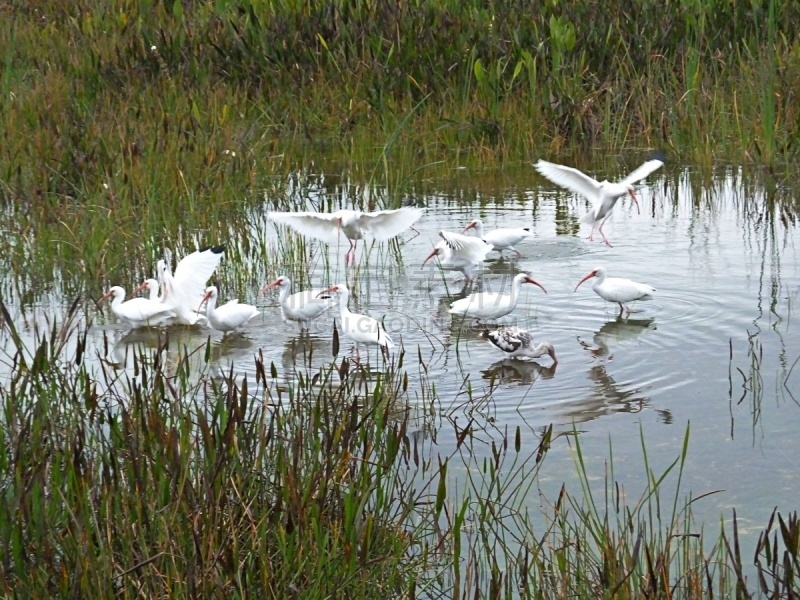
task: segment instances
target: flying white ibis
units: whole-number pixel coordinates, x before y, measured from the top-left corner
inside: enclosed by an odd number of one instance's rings
[[[350,292],[347,286],[343,284],[338,284],[321,291],[321,293],[336,293],[339,299],[341,321],[340,325],[342,333],[356,343],[356,350],[359,343],[377,345],[385,351],[396,346],[380,322],[369,316],[351,312],[347,306]]]
[[[546,341],[534,345],[533,335],[526,330],[515,327],[505,327],[495,330],[484,329],[478,336],[487,341],[497,349],[506,354],[507,357],[524,357],[537,358],[546,355],[551,357],[554,365],[558,363],[554,347],[550,342]]]
[[[377,241],[386,241],[398,235],[413,225],[424,214],[425,208],[403,207],[398,209],[369,212],[364,212],[353,210],[341,210],[331,213],[303,212],[271,212],[266,215],[272,221],[292,227],[300,234],[318,239],[329,244],[337,243],[340,233],[344,233],[351,245],[345,256],[345,265],[352,264],[355,260],[355,240],[371,238]]]
[[[114,314],[134,328],[151,326],[155,327],[163,325],[176,316],[175,312],[169,307],[159,302],[153,302],[146,298],[134,298],[125,302],[125,290],[119,286],[113,286],[98,302],[98,304],[111,297],[111,309]],[[145,287],[140,286],[134,293]]]
[[[206,316],[211,327],[225,333],[234,332],[243,326],[254,317],[260,314],[256,307],[248,304],[240,304],[237,299],[231,300],[225,304],[220,306],[216,306],[218,295],[218,291],[217,287],[212,285],[206,289],[199,307],[198,312],[204,303],[206,304]]]
[[[433,249],[423,262],[422,267],[433,257],[439,256],[440,266],[444,269],[462,271],[467,281],[472,280],[472,271],[485,260],[486,256],[493,248],[492,244],[487,244],[482,239],[442,230],[438,233],[442,240]]]
[[[186,256],[179,262],[173,275],[166,261],[158,260],[158,274],[163,286],[162,300],[164,304],[172,309],[176,315],[175,323],[194,325],[202,318],[197,312],[198,306],[205,295],[205,287],[221,260],[224,246],[220,245],[201,249]]]
[[[333,306],[333,297],[317,297],[323,292],[317,289],[313,289],[291,294],[292,281],[286,276],[278,276],[276,280],[262,287],[262,293],[274,287],[279,287],[279,300],[284,320],[297,322],[301,332],[308,329],[309,323],[316,319]]]
[[[606,180],[600,182],[574,168],[539,160],[534,166],[537,171],[552,182],[590,200],[593,204],[593,208],[582,218],[580,222],[592,224],[592,229],[588,238],[592,242],[595,228],[599,226],[599,231],[606,245],[612,246],[603,232],[603,227],[618,199],[629,193],[639,210],[638,203],[633,185],[664,165],[666,157],[663,150],[655,153],[640,166],[624,179],[618,182],[610,182]]]
[[[513,247],[532,235],[530,228],[500,228],[486,232],[484,232],[483,224],[480,219],[474,219],[463,229],[462,234],[466,234],[469,230],[474,229],[478,238],[483,239],[487,243],[493,245],[493,249],[500,252],[501,257],[505,250],[511,250],[515,252],[518,257],[522,257],[521,253]]]
[[[480,319],[496,319],[504,316],[512,312],[518,303],[520,287],[522,283],[530,283],[539,287],[546,293],[545,287],[525,273],[519,273],[512,281],[511,290],[509,295],[489,292],[474,293],[453,303],[448,313],[468,317]]]
[[[597,267],[585,276],[576,286],[575,292],[582,283],[591,278],[597,278],[592,287],[596,294],[606,301],[618,303],[620,307],[620,316],[625,311],[629,313],[633,311],[623,304],[639,300],[646,301],[652,300],[656,289],[648,285],[636,282],[629,279],[607,277],[605,268]]]

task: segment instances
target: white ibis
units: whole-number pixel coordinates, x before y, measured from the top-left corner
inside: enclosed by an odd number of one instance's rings
[[[493,249],[500,252],[501,257],[505,250],[511,250],[515,252],[518,258],[522,256],[520,252],[513,247],[532,235],[531,228],[499,228],[485,233],[481,219],[474,219],[463,229],[462,234],[466,234],[470,229],[474,229],[478,238],[483,239],[487,243],[493,245]]]
[[[225,304],[220,306],[216,306],[218,295],[218,291],[217,287],[212,285],[206,289],[199,307],[198,312],[204,303],[206,304],[206,317],[211,327],[225,333],[234,332],[243,326],[254,317],[260,314],[256,307],[248,304],[240,304],[237,299],[231,300]]]
[[[472,271],[485,260],[487,254],[492,250],[493,246],[476,237],[472,237],[441,230],[438,235],[443,239],[433,249],[423,262],[422,267],[433,257],[439,256],[440,266],[445,269],[462,271],[467,281],[472,280]]]
[[[554,365],[558,363],[554,347],[550,342],[546,341],[534,345],[533,335],[526,330],[515,327],[505,327],[495,330],[484,329],[479,335],[482,339],[486,339],[490,344],[510,358],[515,357],[524,357],[537,358],[546,355],[550,356]]]
[[[165,260],[158,260],[158,274],[163,286],[162,301],[176,313],[176,323],[194,325],[202,318],[197,312],[197,307],[204,297],[206,284],[213,274],[220,262],[224,251],[224,246],[220,245],[201,249],[186,256],[177,265],[174,276]]]
[[[361,343],[379,346],[385,351],[396,346],[380,322],[369,316],[350,312],[348,305],[350,291],[345,284],[337,284],[322,291],[321,293],[336,293],[339,299],[341,322],[341,332],[357,344]]]
[[[364,212],[352,210],[341,210],[331,213],[303,212],[270,212],[266,216],[274,222],[290,226],[302,235],[312,237],[330,244],[338,242],[340,232],[347,237],[350,247],[345,256],[345,264],[352,264],[355,260],[355,240],[370,238],[379,241],[386,241],[398,235],[413,225],[424,214],[425,208],[404,207],[397,209],[372,212]]]
[[[154,302],[145,298],[134,298],[125,302],[125,290],[119,286],[113,286],[98,302],[98,304],[111,297],[111,309],[114,314],[134,328],[151,326],[155,327],[163,325],[176,316],[175,312],[169,307],[159,302]],[[134,293],[144,289],[143,286],[137,289]]]
[[[159,282],[155,279],[150,278],[145,280],[142,284],[137,290],[149,290],[149,300],[152,302],[161,302],[164,298],[159,297],[160,289]]]
[[[300,327],[300,331],[307,330],[310,322],[316,319],[333,306],[333,297],[318,297],[322,292],[318,288],[295,293],[290,295],[292,283],[288,276],[278,276],[275,281],[264,286],[262,293],[274,287],[279,287],[279,300],[284,320],[297,322]]]
[[[607,277],[605,268],[597,267],[585,276],[576,286],[575,292],[582,283],[591,278],[597,278],[592,287],[596,294],[606,301],[618,303],[620,307],[620,316],[625,311],[629,313],[633,311],[623,304],[639,300],[646,301],[652,300],[656,289],[648,285],[636,282],[629,279]]]
[[[512,312],[518,303],[520,287],[522,283],[530,283],[539,287],[546,293],[545,287],[525,273],[519,273],[512,281],[511,290],[509,295],[489,292],[474,293],[462,299],[452,303],[449,313],[479,319],[496,319],[504,316]]]
[[[618,199],[628,193],[639,208],[638,203],[633,185],[664,165],[666,156],[663,150],[655,153],[639,167],[621,181],[617,182],[611,182],[604,180],[600,182],[574,168],[539,160],[534,166],[537,171],[552,182],[573,192],[583,196],[593,202],[593,208],[582,218],[580,222],[592,224],[592,229],[588,238],[592,242],[595,228],[599,226],[599,231],[606,245],[612,246],[603,232],[603,227]]]

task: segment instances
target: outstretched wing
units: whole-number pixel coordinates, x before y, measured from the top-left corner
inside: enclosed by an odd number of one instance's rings
[[[593,201],[596,200],[600,192],[601,184],[597,181],[589,176],[574,168],[540,160],[533,166],[537,171],[552,182],[573,192],[581,195]]]
[[[178,263],[173,278],[175,287],[179,290],[182,297],[195,309],[203,297],[207,283],[220,263],[225,248],[221,245],[201,249],[186,256]]]
[[[269,212],[266,217],[276,223],[289,226],[301,235],[318,239],[326,243],[337,243],[340,231],[340,223],[338,219],[341,215],[337,213],[293,212]]]
[[[653,155],[624,179],[620,183],[627,186],[635,183],[645,178],[650,174],[664,165],[666,156],[662,150]]]
[[[476,252],[483,249],[487,244],[482,239],[471,236],[467,236],[457,233],[440,230],[439,235],[451,250],[457,252]]]
[[[384,241],[393,238],[410,227],[423,216],[425,209],[413,207],[405,207],[398,209],[379,211],[368,213],[362,213],[359,217],[359,223],[362,229],[368,232],[370,236],[379,241]]]

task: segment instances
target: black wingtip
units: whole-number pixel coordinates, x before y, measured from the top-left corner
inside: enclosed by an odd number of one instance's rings
[[[531,230],[531,228],[527,227],[522,229],[525,231],[530,232]]]
[[[223,243],[222,245],[212,246],[210,248],[211,252],[215,254],[222,254],[225,250],[225,246]]]
[[[658,149],[651,154],[648,158],[648,160],[657,160],[666,163],[666,153],[664,149]]]

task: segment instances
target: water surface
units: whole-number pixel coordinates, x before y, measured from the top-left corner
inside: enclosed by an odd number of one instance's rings
[[[635,498],[646,484],[639,432],[645,438],[650,466],[658,472],[678,456],[687,424],[691,423],[690,455],[682,490],[695,496],[714,490],[723,490],[694,505],[696,518],[712,529],[736,507],[744,538],[763,527],[774,505],[785,511],[796,509],[800,488],[796,474],[798,454],[795,441],[800,422],[800,330],[792,314],[800,293],[800,266],[797,259],[798,227],[765,190],[730,168],[703,180],[688,169],[665,169],[640,188],[641,215],[629,201],[620,201],[605,229],[614,247],[585,240],[589,228],[578,223],[588,203],[545,182],[527,166],[510,176],[456,172],[448,181],[426,182],[427,194],[408,193],[406,200],[428,206],[427,214],[417,225],[419,236],[403,235],[399,246],[359,247],[357,269],[345,269],[343,259],[347,246],[325,249],[311,243],[308,281],[315,286],[345,282],[351,287],[351,308],[383,319],[391,335],[414,357],[424,358],[428,380],[435,383],[441,414],[469,411],[470,402],[479,402],[499,431],[522,427],[528,439],[552,422],[562,433],[577,428],[593,479],[600,481],[612,446],[616,477]],[[175,345],[199,349],[193,357],[201,365],[210,334],[213,362],[219,369],[254,374],[253,354],[259,351],[278,368],[283,385],[290,385],[295,369],[316,369],[330,363],[334,310],[302,338],[294,325],[281,322],[276,292],[261,297],[254,288],[244,300],[258,305],[262,312],[239,337],[221,340],[221,334],[201,329],[171,331]],[[554,343],[560,360],[555,370],[547,357],[534,361],[507,360],[477,335],[478,330],[454,321],[447,312],[450,302],[475,289],[507,291],[512,277],[523,269],[547,287],[547,295],[534,286],[523,286],[520,305],[505,321],[531,330],[537,339]],[[513,260],[492,254],[473,287],[454,282],[461,274],[420,266],[442,229],[458,230],[478,216],[486,227],[531,226],[534,237],[518,246],[524,257]],[[604,303],[591,289],[591,280],[574,291],[577,282],[595,267],[657,287],[655,300],[636,304],[637,312],[619,317],[617,306]],[[370,196],[344,179],[322,173],[302,185],[293,179],[287,195],[308,207],[349,208]],[[111,344],[109,359],[125,366],[131,346],[157,346],[163,332],[126,330],[109,311],[94,314],[90,341],[101,354],[104,336]],[[565,443],[555,443],[546,461],[530,506],[539,506],[538,492],[553,500],[564,480],[576,493],[573,463]],[[24,338],[31,339],[48,314],[59,314],[68,301],[54,292],[28,307],[18,295],[8,304]],[[250,236],[263,236],[277,254],[279,234],[264,218],[268,204],[252,208]],[[445,430],[435,441],[443,456],[451,451],[455,438]],[[417,401],[412,385],[422,376],[411,368],[411,406]],[[351,345],[343,339],[340,354],[351,353]],[[759,357],[760,369],[752,372],[753,356]],[[4,333],[0,339],[8,351],[9,339]],[[374,349],[368,359],[377,367]],[[265,281],[281,273],[264,273]]]

